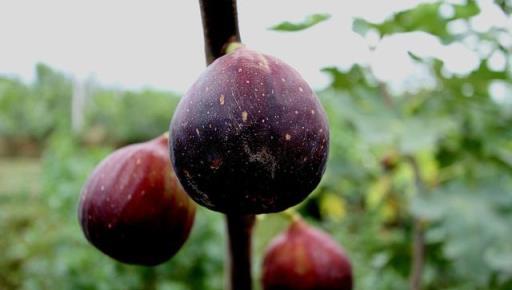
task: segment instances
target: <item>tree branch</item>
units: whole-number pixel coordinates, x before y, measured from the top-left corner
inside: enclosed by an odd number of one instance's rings
[[[250,290],[252,286],[251,259],[251,243],[252,231],[255,221],[255,216],[253,215],[242,216],[226,214],[227,230],[229,238],[228,250],[228,266],[229,272],[228,285],[228,289],[233,290]]]
[[[413,220],[413,239],[412,260],[410,276],[410,290],[421,290],[421,281],[425,259],[425,233],[424,224],[422,220],[415,217]],[[407,159],[411,166],[413,170],[415,185],[418,194],[423,194],[425,191],[425,186],[423,181],[421,175],[420,169],[417,162],[415,158],[411,156],[408,156]]]
[[[229,42],[241,42],[238,26],[238,22],[236,0],[200,0],[200,4],[203,27],[206,60],[208,65],[211,63],[217,58],[221,56],[225,53],[225,48]]]
[[[211,64],[214,60],[225,54],[227,46],[232,42],[241,42],[238,26],[236,0],[200,0],[200,4],[205,48],[205,53],[207,64]],[[227,263],[228,285],[228,289],[233,290],[252,290],[251,257],[251,243],[252,231],[255,221],[255,215],[238,215],[230,214],[226,216],[226,224],[229,242],[228,243],[228,258]]]

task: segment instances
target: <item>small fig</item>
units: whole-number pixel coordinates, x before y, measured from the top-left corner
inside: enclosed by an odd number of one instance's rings
[[[329,132],[325,113],[316,95],[295,69],[277,59],[242,47],[232,53],[219,58],[208,67],[180,101],[170,125],[172,163],[178,177],[186,191],[196,202],[213,210],[226,213],[255,214],[281,211],[304,200],[318,184],[324,171],[328,152]]]
[[[161,136],[148,142],[126,146],[115,151],[100,163],[93,172],[82,189],[78,212],[80,223],[86,238],[97,248],[105,254],[124,263],[150,266],[162,263],[171,258],[181,247],[187,239],[194,221],[195,211],[195,205],[184,191],[171,168],[168,152],[168,136]]]
[[[303,221],[297,218],[287,230],[272,241],[266,251],[263,264],[262,284],[264,290],[351,290],[353,286],[351,264],[341,247],[331,238],[327,234],[308,225]]]

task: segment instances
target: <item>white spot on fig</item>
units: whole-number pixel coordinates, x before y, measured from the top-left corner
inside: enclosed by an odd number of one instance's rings
[[[112,228],[112,224],[110,223],[109,222],[107,226],[109,230],[110,229]]]
[[[282,82],[286,82],[286,79],[285,78],[281,78]]]
[[[222,93],[219,98],[220,105],[224,105],[225,99],[225,97]]]
[[[136,159],[136,164],[139,165],[140,165],[141,161],[141,159],[139,158]]]
[[[296,109],[295,112],[295,114],[298,114],[299,113]]]
[[[303,92],[303,88],[301,87],[299,87],[299,91],[302,92]]]
[[[315,114],[315,110],[311,110],[311,114],[314,115]]]
[[[242,68],[240,68],[239,67],[238,72],[242,72]]]
[[[246,83],[249,84],[251,82],[248,80],[246,80]]]
[[[104,189],[106,188],[102,185],[100,189],[102,191],[106,190]]]
[[[200,136],[200,133],[198,128],[195,129],[195,130],[198,137]]]
[[[289,141],[290,139],[291,141],[291,135],[287,133],[286,135],[285,133],[285,140]]]
[[[242,114],[242,118],[243,122],[246,122],[248,117],[248,115],[247,111],[243,111]]]

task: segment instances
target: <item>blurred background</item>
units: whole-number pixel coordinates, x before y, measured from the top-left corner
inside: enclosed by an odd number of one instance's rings
[[[355,269],[356,290],[412,289],[409,280],[421,276],[421,289],[473,290],[478,289],[512,290],[512,7],[512,0],[386,1],[239,0],[239,16],[242,39],[249,47],[274,55],[295,67],[317,92],[329,116],[331,134],[330,153],[326,175],[311,197],[296,208],[308,221],[330,233],[346,249]],[[166,131],[177,101],[205,67],[199,10],[197,1],[73,1],[53,0],[45,1],[0,1],[0,289],[79,289],[212,290],[223,289],[223,269],[225,244],[223,216],[200,208],[190,239],[176,257],[162,266],[148,268],[122,265],[103,255],[86,242],[77,222],[76,208],[82,184],[98,162],[119,146],[150,139]],[[260,262],[267,242],[287,226],[287,219],[276,214],[259,217],[254,243],[255,288],[259,290]]]

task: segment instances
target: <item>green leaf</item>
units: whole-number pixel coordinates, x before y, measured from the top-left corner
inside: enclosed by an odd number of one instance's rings
[[[311,27],[321,22],[325,21],[331,17],[331,15],[326,13],[321,13],[323,14],[315,14],[307,16],[303,21],[298,23],[294,23],[286,21],[276,25],[269,28],[270,30],[281,31],[291,32],[300,31]]]
[[[372,29],[372,24],[371,24],[363,19],[361,18],[354,18],[354,20],[352,24],[352,30],[360,35],[364,37],[368,31],[368,30]]]
[[[481,11],[475,1],[468,1],[468,3],[463,5],[453,5],[454,11],[454,16],[448,19],[441,16],[439,12],[441,2],[421,4],[412,9],[402,11],[395,14],[389,19],[381,23],[372,23],[360,18],[356,18],[353,23],[353,30],[357,33],[364,35],[370,29],[376,29],[381,36],[389,35],[397,33],[401,33],[417,31],[423,31],[440,37],[443,42],[448,43],[456,40],[456,37],[448,32],[447,26],[450,21],[457,19],[467,19],[478,14]]]

